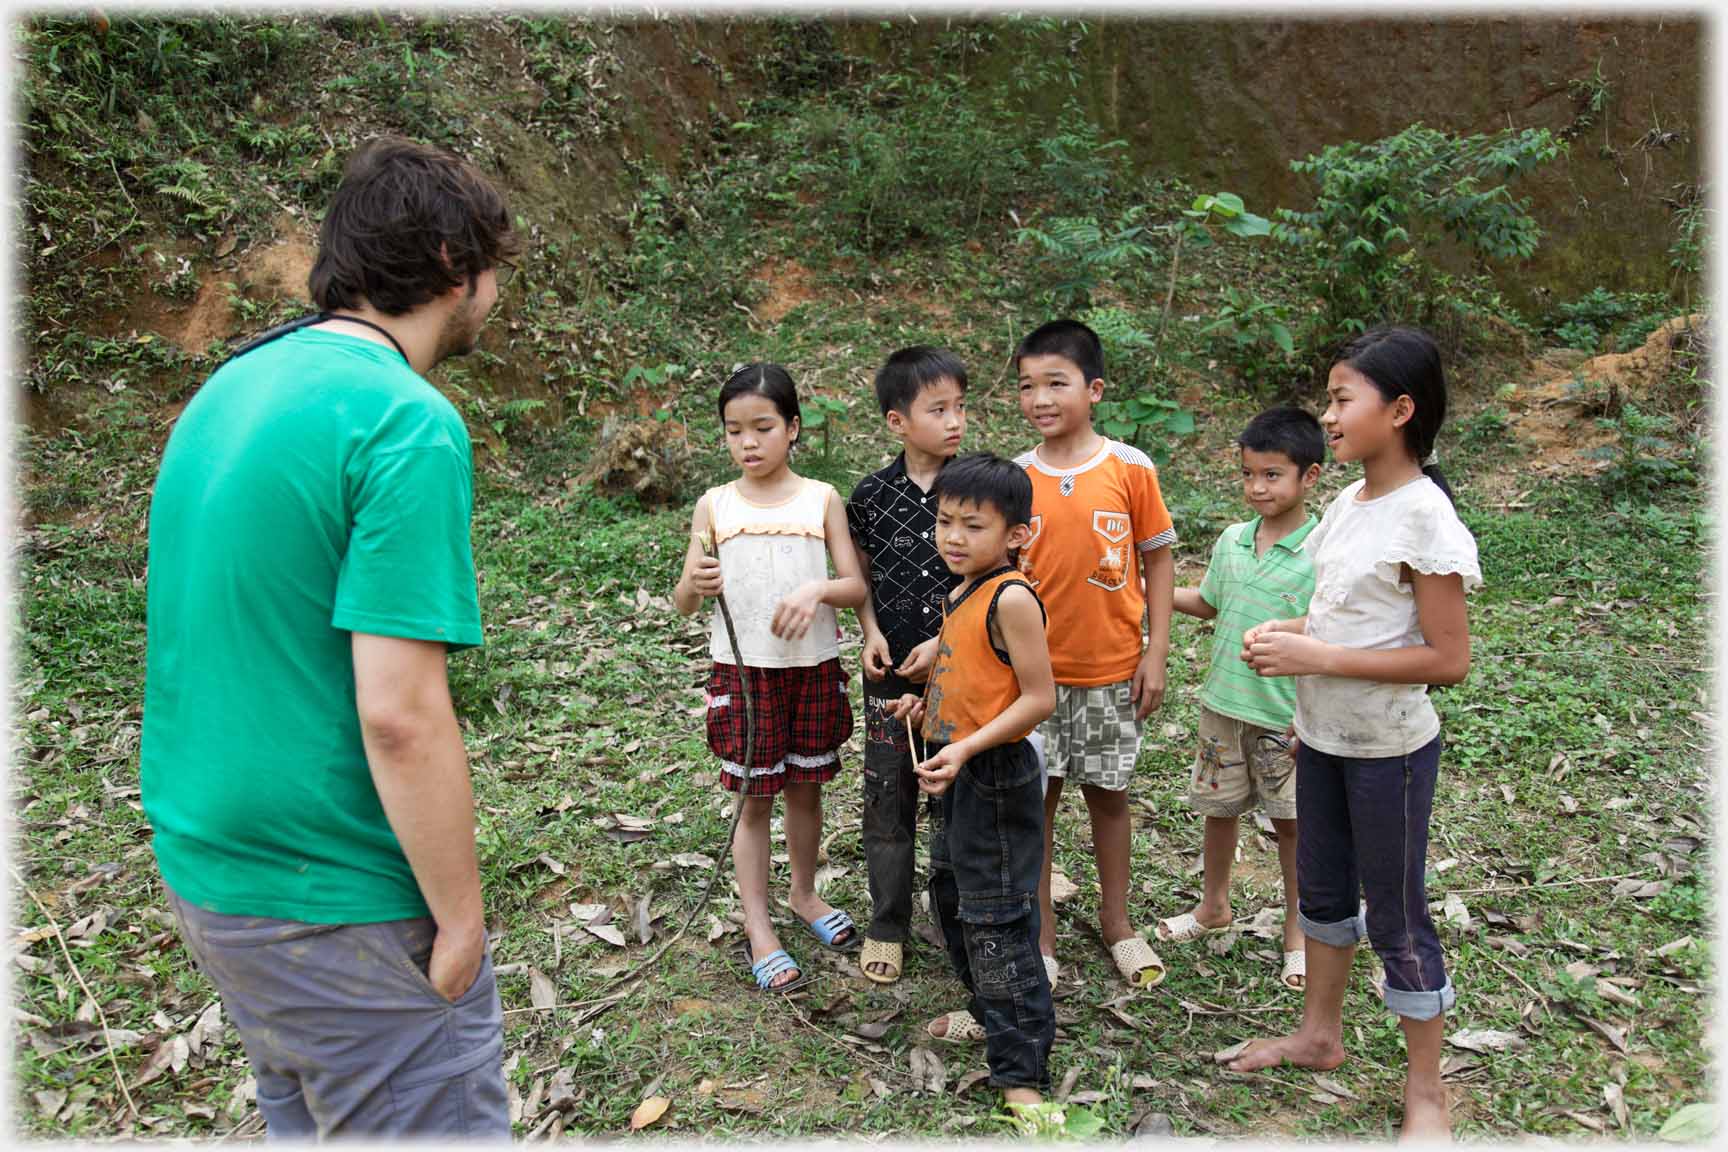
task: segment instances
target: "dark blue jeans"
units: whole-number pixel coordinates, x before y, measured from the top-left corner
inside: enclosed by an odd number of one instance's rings
[[[1025,740],[987,750],[966,763],[942,797],[940,822],[932,825],[930,896],[933,911],[939,916],[953,967],[971,996],[969,1010],[986,1030],[986,1053],[992,1087],[1050,1089],[1048,1060],[1055,1033],[1053,997],[1037,945],[1040,924],[1037,892],[1043,853],[1043,797],[1038,763]]]
[[[1424,878],[1429,826],[1441,748],[1439,737],[1409,755],[1385,758],[1348,758],[1300,746],[1297,763],[1299,921],[1306,936],[1332,946],[1351,947],[1366,935],[1386,971],[1385,1002],[1392,1013],[1415,1020],[1429,1020],[1450,1008],[1456,999],[1444,967],[1440,940],[1428,911]]]

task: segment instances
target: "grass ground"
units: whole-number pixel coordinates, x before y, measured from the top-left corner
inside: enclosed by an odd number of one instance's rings
[[[481,858],[507,1015],[505,1057],[526,1132],[621,1132],[646,1094],[673,1102],[655,1129],[720,1136],[861,1134],[927,1137],[993,1125],[985,1090],[954,1091],[982,1055],[948,1048],[944,1091],[915,1089],[910,1063],[923,1020],[958,1003],[940,951],[918,942],[900,985],[877,989],[792,929],[784,939],[820,978],[791,1003],[754,994],[736,955],[735,901],[722,883],[710,912],[627,999],[598,1013],[582,1007],[682,921],[724,832],[726,810],[701,733],[705,624],[669,611],[688,508],[644,509],[577,484],[595,428],[579,422],[531,437],[482,469],[475,532],[489,643],[451,663],[476,783]],[[1650,1136],[1679,1106],[1703,1098],[1710,981],[1704,604],[1699,585],[1705,522],[1695,489],[1674,489],[1639,507],[1613,508],[1586,482],[1542,485],[1503,509],[1492,495],[1524,461],[1515,442],[1452,457],[1462,513],[1479,539],[1487,585],[1471,604],[1476,660],[1469,681],[1439,697],[1448,742],[1433,828],[1430,885],[1460,1000],[1449,1029],[1511,1033],[1513,1050],[1447,1053],[1459,1133]],[[147,495],[164,420],[140,397],[101,405],[54,437],[26,440],[27,503],[47,516],[21,538],[16,869],[68,938],[76,976],[28,897],[18,903],[16,1063],[22,1129],[37,1136],[253,1132],[243,1056],[232,1034],[197,1027],[214,995],[171,933],[136,791]],[[1163,952],[1172,974],[1157,991],[1128,997],[1092,931],[1092,878],[1083,807],[1064,807],[1057,862],[1080,889],[1059,911],[1063,979],[1054,1078],[1113,1135],[1163,1113],[1179,1135],[1387,1136],[1396,1126],[1401,1038],[1359,967],[1347,1004],[1350,1063],[1325,1079],[1294,1070],[1246,1078],[1219,1071],[1210,1053],[1296,1019],[1300,1001],[1276,983],[1276,940],[1248,932]],[[1134,913],[1143,922],[1187,908],[1196,895],[1200,824],[1181,803],[1207,635],[1182,618],[1175,625],[1168,704],[1150,723],[1135,785]],[[1252,405],[1213,403],[1165,471],[1165,488],[1185,520],[1179,579],[1197,581],[1212,530],[1237,514],[1227,441]],[[854,741],[848,770],[828,792],[826,896],[861,916],[867,909]],[[970,443],[1006,451],[1026,442],[1010,390],[978,371]],[[1278,904],[1272,841],[1245,832],[1235,899],[1240,923]],[[888,446],[861,415],[808,470],[845,482],[882,461]],[[691,400],[698,481],[724,478],[724,454]],[[94,1003],[107,1015],[140,1116],[129,1120],[95,1022]],[[582,928],[572,905],[605,905],[629,943],[621,948]],[[530,973],[549,978],[559,1007],[535,1009]],[[653,942],[639,944],[637,905],[647,899]],[[621,834],[619,816],[652,822],[639,839]]]
[[[594,1003],[684,920],[725,831],[726,804],[701,735],[706,625],[669,610],[693,494],[727,475],[711,416],[712,380],[736,360],[775,359],[843,408],[798,464],[843,490],[888,457],[866,381],[886,350],[921,340],[948,343],[973,365],[971,445],[1007,451],[1028,443],[1002,362],[1076,261],[1034,259],[1009,224],[1069,212],[1113,222],[1143,208],[1150,254],[1097,266],[1092,302],[1124,332],[1118,387],[1180,400],[1198,419],[1192,438],[1151,438],[1180,537],[1178,579],[1196,583],[1215,532],[1241,515],[1230,441],[1256,403],[1233,395],[1204,325],[1234,285],[1305,310],[1280,254],[1233,241],[1171,260],[1171,228],[1199,190],[1130,178],[1082,131],[993,181],[977,179],[971,157],[1007,164],[1023,123],[956,118],[943,85],[905,88],[906,76],[784,76],[735,120],[711,110],[709,150],[678,178],[624,163],[620,213],[575,203],[555,164],[612,137],[580,117],[629,111],[606,78],[627,75],[607,36],[560,21],[516,18],[470,25],[335,19],[328,27],[166,28],[183,50],[128,22],[104,42],[75,20],[52,22],[32,46],[30,381],[47,417],[23,434],[14,772],[14,1105],[29,1136],[248,1136],[259,1130],[243,1055],[168,921],[137,790],[148,491],[172,416],[211,361],[163,340],[207,294],[232,294],[237,326],[253,330],[290,305],[226,283],[278,232],[277,208],[315,216],[335,178],[340,145],[383,127],[459,144],[509,172],[530,249],[479,355],[438,375],[482,441],[474,532],[488,642],[450,665],[475,777],[481,859],[506,1012],[506,1063],[523,1135],[621,1133],[644,1096],[672,1101],[652,1130],[734,1137],[846,1134],[928,1138],[995,1125],[984,1090],[961,1091],[982,1053],[943,1048],[944,1088],[931,1093],[919,1027],[958,1001],[940,951],[920,942],[898,986],[871,986],[796,930],[784,939],[820,978],[793,1002],[756,995],[742,967],[728,889],[626,1001]],[[1509,427],[1500,392],[1518,379],[1481,357],[1455,368],[1459,409],[1441,446],[1488,580],[1471,605],[1476,663],[1467,682],[1438,696],[1448,742],[1433,828],[1431,887],[1460,1000],[1450,1030],[1509,1034],[1507,1051],[1447,1049],[1458,1130],[1466,1137],[1652,1135],[1679,1107],[1707,1099],[1712,939],[1704,551],[1710,530],[1699,489],[1661,482],[1639,501],[1606,499],[1551,420],[1541,446]],[[1079,891],[1061,906],[1058,1082],[1103,1131],[1305,1137],[1386,1136],[1397,1123],[1401,1037],[1359,971],[1347,1004],[1351,1061],[1332,1075],[1222,1073],[1211,1053],[1296,1018],[1300,1002],[1276,983],[1276,927],[1162,951],[1172,971],[1162,988],[1128,999],[1097,939],[1083,808],[1064,807],[1057,861]],[[1149,724],[1135,788],[1134,914],[1143,924],[1187,908],[1197,895],[1201,823],[1181,805],[1208,631],[1176,621],[1166,707]],[[607,405],[629,412],[634,378],[637,397],[688,429],[696,455],[678,501],[656,510],[586,482]],[[828,799],[827,898],[861,917],[866,909],[856,742]],[[1272,841],[1245,831],[1235,902],[1243,926],[1279,903]],[[223,102],[236,92],[283,111],[282,124],[235,121]],[[829,57],[790,40],[762,66],[819,64]],[[1181,370],[1153,377],[1145,336],[1156,331]],[[945,157],[950,188],[918,184]],[[591,931],[605,909],[626,944]],[[128,82],[167,67],[178,86]],[[588,244],[573,217],[617,241]],[[521,81],[494,85],[501,57]]]

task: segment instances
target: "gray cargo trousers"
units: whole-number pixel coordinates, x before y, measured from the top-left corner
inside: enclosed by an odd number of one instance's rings
[[[431,918],[359,924],[322,924],[208,912],[168,891],[183,938],[200,970],[216,985],[226,1013],[242,1041],[257,1082],[257,1102],[271,1140],[420,1137],[508,1141],[511,1127],[502,1069],[502,1011],[489,952],[471,988],[453,1003],[440,994],[425,976],[436,928]]]

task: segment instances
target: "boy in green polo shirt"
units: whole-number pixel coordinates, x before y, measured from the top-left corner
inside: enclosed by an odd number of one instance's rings
[[[1239,438],[1244,497],[1257,516],[1226,528],[1215,544],[1201,587],[1174,591],[1175,611],[1215,623],[1211,664],[1200,694],[1199,747],[1189,791],[1190,804],[1205,817],[1203,897],[1196,909],[1164,920],[1156,928],[1158,939],[1179,944],[1224,929],[1233,921],[1228,888],[1238,835],[1237,818],[1259,801],[1276,829],[1286,904],[1282,983],[1299,991],[1305,982],[1305,949],[1297,915],[1295,767],[1287,736],[1295,708],[1295,679],[1260,677],[1241,660],[1243,632],[1268,620],[1303,616],[1315,584],[1314,570],[1302,544],[1318,521],[1306,511],[1305,499],[1318,479],[1325,441],[1317,419],[1301,409],[1282,405],[1256,415]]]

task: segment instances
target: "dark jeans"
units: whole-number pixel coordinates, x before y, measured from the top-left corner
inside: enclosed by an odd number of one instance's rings
[[[885,708],[903,694],[920,692],[922,687],[890,674],[881,681],[864,680],[866,742],[864,756],[864,806],[862,822],[862,841],[867,867],[872,913],[867,935],[877,941],[905,943],[910,937],[914,884],[916,815],[920,797],[905,725]]]
[[[971,995],[969,1011],[984,1026],[991,1085],[998,1088],[1027,1087],[1050,1091],[1048,1060],[1055,1033],[1054,1008],[1048,979],[1038,951],[1039,911],[1037,892],[1043,853],[1043,798],[1038,764],[1029,744],[1021,741],[985,751],[965,764],[942,799],[940,822],[932,827],[930,895],[932,907],[940,919],[954,969]]]
[[[1335,947],[1351,947],[1366,935],[1386,971],[1385,1003],[1396,1015],[1428,1021],[1451,1007],[1456,999],[1444,967],[1440,941],[1428,910],[1424,879],[1428,834],[1441,748],[1439,737],[1406,756],[1364,759],[1336,756],[1300,745],[1297,766],[1299,923],[1309,937]],[[1365,916],[1360,910],[1359,899],[1366,899]]]

